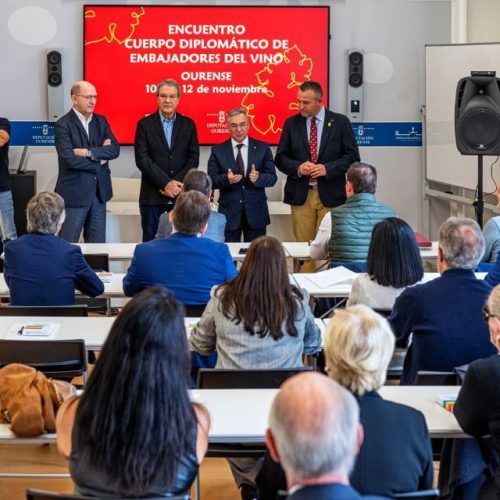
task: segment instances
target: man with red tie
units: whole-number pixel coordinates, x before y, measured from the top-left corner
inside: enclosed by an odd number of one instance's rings
[[[228,112],[228,129],[230,136],[228,140],[220,144],[213,146],[208,163],[208,173],[212,180],[213,189],[219,189],[220,193],[218,211],[226,215],[225,242],[239,242],[243,233],[244,241],[249,241],[266,234],[266,226],[270,224],[270,220],[265,189],[274,185],[277,179],[272,153],[268,144],[249,137],[248,133],[249,125],[246,110],[242,108],[237,108]]]
[[[327,110],[323,104],[323,92],[319,82],[305,81],[298,87],[297,106],[299,113],[286,120],[280,139],[275,159],[277,168],[287,175],[284,196],[284,202],[292,206],[292,223],[296,241],[309,241],[314,239],[319,225],[325,214],[335,207],[346,202],[345,183],[345,175],[350,165],[360,159],[358,148],[350,122],[346,116]],[[302,272],[314,271],[314,263],[309,262],[302,267]]]

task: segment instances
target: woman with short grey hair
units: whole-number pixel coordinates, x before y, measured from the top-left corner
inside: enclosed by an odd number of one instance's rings
[[[40,192],[29,201],[27,208],[27,221],[28,233],[6,244],[4,255],[4,276],[10,291],[11,305],[40,306],[70,305],[74,303],[75,288],[84,294],[93,297],[103,293],[104,285],[97,275],[88,265],[83,256],[80,248],[56,236],[65,220],[64,201],[58,194],[51,192]]]

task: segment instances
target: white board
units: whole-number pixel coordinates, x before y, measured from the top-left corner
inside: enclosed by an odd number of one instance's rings
[[[470,75],[471,71],[495,71],[500,78],[500,42],[489,44],[466,44],[426,46],[426,127],[425,132],[427,179],[470,189],[475,189],[477,184],[477,156],[464,156],[458,152],[455,141],[454,116],[456,86],[459,80]],[[484,192],[494,191],[494,184],[490,177],[490,166],[497,157],[484,156]],[[498,182],[500,178],[500,161],[494,165],[493,173]]]

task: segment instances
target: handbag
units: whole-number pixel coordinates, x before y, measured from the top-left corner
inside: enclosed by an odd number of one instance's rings
[[[55,417],[57,410],[62,404],[66,398],[76,394],[76,388],[71,384],[64,381],[49,379],[42,373],[27,365],[12,363],[0,369],[0,422],[10,423],[10,429],[17,437],[35,437],[47,433],[55,432]]]

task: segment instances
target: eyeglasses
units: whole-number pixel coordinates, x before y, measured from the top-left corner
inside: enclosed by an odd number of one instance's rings
[[[85,99],[86,101],[97,100],[98,96],[96,95],[85,95],[75,94],[79,97],[81,97]]]
[[[483,309],[482,310],[483,318],[486,323],[492,318],[500,318],[499,316],[491,313],[487,305],[484,305]]]
[[[241,123],[233,123],[229,124],[229,128],[233,130],[235,130],[239,128],[243,129],[247,128],[248,124],[247,122],[243,122]]]

